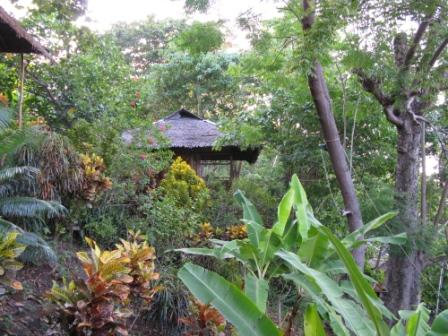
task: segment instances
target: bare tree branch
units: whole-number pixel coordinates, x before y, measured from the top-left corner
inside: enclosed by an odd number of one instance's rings
[[[387,120],[393,124],[398,127],[400,127],[403,125],[403,121],[401,120],[399,116],[395,115],[393,106],[391,105],[384,107],[384,110]]]
[[[367,75],[363,70],[359,68],[353,69],[353,73],[357,75],[360,82],[365,90],[373,95],[384,108],[393,104],[393,99],[385,94],[383,92],[380,87],[380,82],[379,80]]]
[[[380,87],[380,82],[372,77],[369,77],[361,68],[357,68],[352,71],[358,76],[360,82],[365,90],[373,95],[378,101],[382,106],[387,119],[390,122],[398,127],[403,125],[403,121],[398,117],[400,116],[395,115],[393,105],[394,101],[391,97],[384,94]]]
[[[429,69],[433,67],[435,63],[442,53],[448,44],[448,37],[446,37],[436,49],[431,59],[428,64],[428,67]]]
[[[436,226],[440,223],[445,206],[447,198],[448,198],[448,181],[445,181],[444,186],[440,200],[438,207],[438,209],[436,215],[434,219],[434,225],[436,225]]]
[[[28,76],[44,90],[51,101],[54,105],[60,108],[62,106],[45,83],[32,73],[31,72],[27,72]]]
[[[51,90],[48,86],[48,84],[44,82],[44,81],[34,74],[32,72],[26,71],[27,75],[36,83],[46,92],[48,97],[53,104],[54,105],[58,108],[62,110],[64,109],[64,105],[66,108],[67,104],[63,102],[62,102],[57,98],[55,96]],[[65,95],[63,95],[66,99]]]
[[[432,19],[433,14],[427,16],[420,24],[415,34],[411,45],[406,54],[403,66],[404,71],[405,70],[409,69],[409,67],[414,57],[416,51],[423,37],[423,36],[427,29],[430,23],[431,17]]]

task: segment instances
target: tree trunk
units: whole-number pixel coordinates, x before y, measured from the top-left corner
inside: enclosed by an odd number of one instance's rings
[[[308,81],[312,97],[319,117],[323,135],[326,143],[330,158],[342,195],[345,207],[344,213],[347,217],[349,231],[352,232],[363,226],[360,208],[350,171],[346,158],[344,149],[341,143],[338,131],[332,110],[331,101],[325,80],[322,67],[319,62],[315,61],[312,74],[308,76]],[[357,264],[363,269],[365,260],[364,261],[365,247],[363,246],[354,250],[352,253]]]
[[[396,179],[395,190],[395,207],[400,212],[393,223],[396,233],[405,231],[408,236],[408,246],[389,246],[389,259],[387,265],[386,291],[384,298],[386,305],[396,316],[398,311],[404,309],[410,309],[419,303],[420,283],[420,278],[423,268],[423,253],[416,244],[421,228],[418,212],[418,175],[421,134],[421,127],[412,117],[412,113],[401,113],[403,117],[403,125],[398,127]]]
[[[328,89],[321,64],[315,59],[311,73],[308,77],[308,82],[311,93],[320,121],[322,131],[339,187],[341,191],[345,207],[343,214],[347,217],[348,227],[350,232],[357,230],[363,226],[360,208],[350,171],[346,158],[345,152],[340,140],[338,131],[332,110],[332,105]],[[304,15],[301,21],[302,27],[305,34],[312,28],[315,20],[315,3],[311,0],[302,0],[302,4]],[[362,246],[352,251],[352,255],[360,268],[363,269],[365,261],[365,247]]]

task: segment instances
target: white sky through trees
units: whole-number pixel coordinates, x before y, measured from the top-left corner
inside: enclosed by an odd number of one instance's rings
[[[187,15],[184,10],[184,0],[88,0],[87,19],[83,19],[80,23],[100,32],[109,29],[114,23],[123,22],[129,23],[135,21],[143,20],[149,16],[154,16],[155,20],[174,19],[187,19],[189,22],[197,20],[202,22],[223,20],[228,43],[231,50],[246,49],[250,46],[245,37],[246,33],[240,30],[235,21],[239,15],[251,9],[256,14],[260,14],[262,19],[268,19],[279,15],[275,1],[269,0],[262,1],[258,0],[214,0],[211,9],[205,14],[197,14]],[[18,5],[22,6],[23,10],[17,10],[14,5],[10,4],[9,0],[0,0],[1,5],[9,12],[19,18],[24,14],[26,9],[30,4],[32,0],[19,0]]]

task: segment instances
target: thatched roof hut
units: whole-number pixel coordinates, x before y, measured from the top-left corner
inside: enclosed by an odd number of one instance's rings
[[[0,52],[19,53],[19,54],[28,53],[36,53],[41,54],[51,59],[51,57],[45,48],[34,38],[22,28],[18,21],[11,16],[0,6]]]
[[[168,146],[176,155],[182,157],[201,176],[206,175],[204,171],[206,167],[210,167],[225,166],[229,167],[228,174],[228,178],[231,180],[238,176],[242,161],[246,161],[250,163],[255,163],[260,152],[260,147],[243,149],[236,144],[223,146],[218,149],[214,148],[217,139],[222,136],[215,123],[201,118],[184,109],[181,109],[154,123],[155,126],[167,137],[169,145]],[[132,143],[134,136],[135,131],[126,131],[122,135],[123,140],[127,143]]]
[[[184,109],[182,109],[154,123],[159,127],[170,142],[170,149],[177,154],[200,154],[201,160],[239,160],[254,163],[257,159],[259,154],[260,148],[252,148],[243,150],[237,145],[229,145],[221,147],[218,151],[213,149],[216,141],[222,134],[218,129],[215,123],[201,118]]]
[[[218,149],[214,149],[215,141],[223,135],[218,129],[215,123],[201,118],[184,109],[181,109],[154,123],[164,134],[168,139],[170,144],[170,148],[176,155],[181,157],[188,162],[197,173],[201,176],[205,175],[204,169],[207,167],[228,166],[228,177],[230,181],[237,177],[241,168],[241,162],[246,161],[250,163],[255,163],[260,152],[260,147],[254,148],[242,149],[236,144],[223,146]]]

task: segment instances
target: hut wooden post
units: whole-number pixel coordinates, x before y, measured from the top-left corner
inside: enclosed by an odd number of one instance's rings
[[[236,172],[235,170],[236,166],[235,168],[235,163],[233,159],[233,156],[231,156],[230,159],[230,184],[232,184],[235,178]]]
[[[19,59],[20,66],[19,71],[19,85],[18,89],[19,93],[18,110],[18,124],[19,128],[23,128],[23,113],[24,91],[25,70],[26,64],[24,58],[24,53],[35,53],[43,55],[52,61],[52,58],[44,47],[28,33],[21,26],[18,21],[11,16],[0,6],[0,52],[11,53],[16,53],[20,54]]]
[[[25,68],[24,55],[22,52],[20,55],[20,67],[19,72],[20,70],[19,77],[19,92],[18,113],[18,123],[20,130],[23,126],[23,112],[24,92]]]

